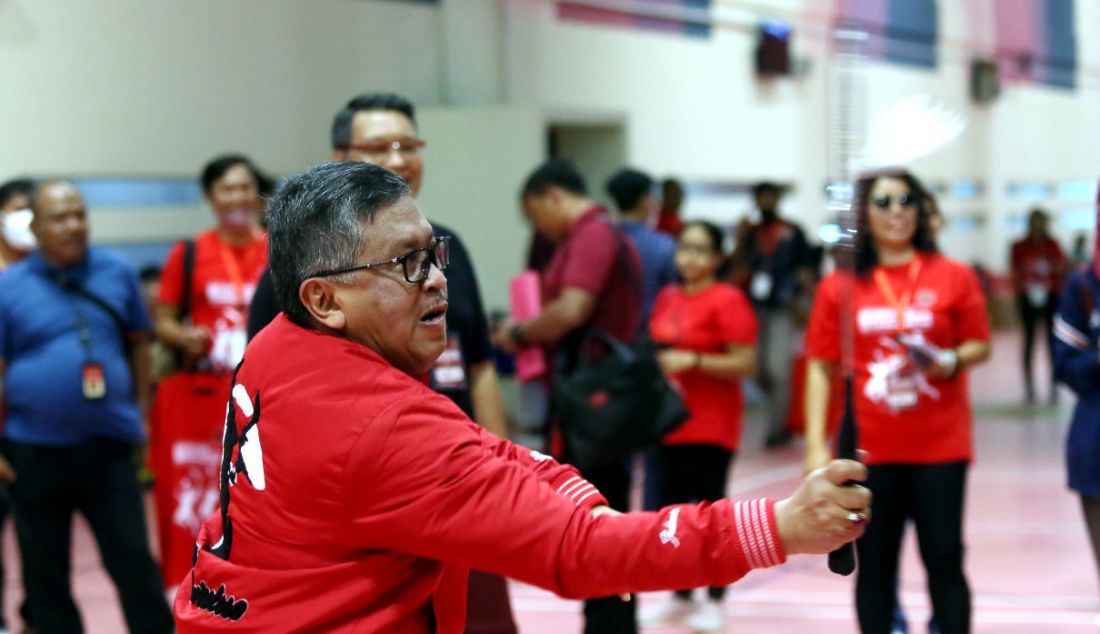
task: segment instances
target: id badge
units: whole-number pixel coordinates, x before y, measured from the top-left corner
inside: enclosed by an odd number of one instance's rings
[[[433,388],[441,390],[456,390],[467,389],[467,379],[465,369],[465,363],[458,336],[448,333],[447,347],[430,370],[431,384]]]
[[[1028,301],[1031,306],[1036,307],[1042,307],[1046,305],[1048,298],[1048,291],[1046,286],[1041,284],[1030,284],[1026,289]]]
[[[82,383],[83,395],[86,399],[93,400],[102,399],[106,393],[106,388],[105,377],[102,365],[95,362],[88,362],[83,366],[82,375]]]
[[[886,397],[886,401],[889,408],[895,411],[907,409],[916,406],[919,399],[919,395],[915,381],[911,378],[907,377],[896,377],[888,382],[888,391]]]
[[[773,285],[772,277],[769,273],[761,271],[755,274],[751,280],[750,289],[750,294],[752,298],[758,301],[765,301],[770,297]]]

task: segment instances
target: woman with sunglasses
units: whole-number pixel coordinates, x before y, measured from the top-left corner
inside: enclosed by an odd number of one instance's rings
[[[807,470],[825,466],[830,455],[825,433],[831,382],[840,369],[842,338],[852,336],[856,418],[859,424],[861,449],[867,450],[873,521],[857,544],[860,565],[856,585],[856,606],[863,634],[889,634],[895,602],[894,586],[905,520],[913,518],[927,574],[934,618],[943,634],[960,634],[970,631],[970,594],[963,567],[962,525],[966,476],[973,453],[972,422],[966,369],[989,358],[991,336],[983,295],[972,269],[939,254],[929,224],[930,216],[920,184],[906,171],[893,171],[866,176],[857,183],[856,203],[859,226],[855,257],[855,276],[834,272],[822,282],[815,299],[807,335],[806,424]],[[841,321],[840,311],[850,311],[851,319]],[[852,333],[840,332],[844,323],[851,324]]]
[[[657,358],[666,374],[680,387],[691,418],[664,439],[658,451],[658,490],[661,506],[693,502],[712,502],[724,498],[728,472],[740,439],[744,405],[739,381],[755,372],[755,343],[757,324],[752,307],[742,290],[717,280],[725,259],[722,230],[709,222],[693,221],[685,223],[676,246],[675,262],[683,283],[664,287],[656,299],[650,323],[650,336],[662,349]],[[708,588],[708,601],[693,604],[691,588],[676,592],[670,601],[640,615],[644,625],[687,623],[696,632],[722,632],[724,626],[723,587]]]

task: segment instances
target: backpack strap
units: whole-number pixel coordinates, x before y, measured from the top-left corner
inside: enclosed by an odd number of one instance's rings
[[[195,254],[196,246],[194,240],[185,240],[183,243],[183,267],[182,290],[180,303],[177,312],[177,317],[181,322],[189,316],[191,311],[193,282],[195,263]]]
[[[182,240],[183,247],[182,262],[182,276],[181,295],[176,315],[178,321],[183,324],[190,315],[192,307],[192,294],[196,252],[196,244],[194,240]],[[175,349],[175,366],[177,370],[185,369],[187,364],[186,356],[182,350]]]

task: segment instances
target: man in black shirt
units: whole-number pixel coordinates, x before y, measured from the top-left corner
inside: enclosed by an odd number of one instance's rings
[[[789,440],[787,425],[789,410],[791,369],[799,338],[795,321],[799,301],[803,298],[808,280],[812,278],[811,254],[802,230],[798,225],[779,216],[778,211],[781,189],[777,184],[762,182],[753,187],[754,198],[761,215],[759,223],[748,226],[746,232],[739,237],[739,257],[746,267],[745,289],[751,298],[760,328],[758,339],[758,381],[767,398],[768,432],[765,445],[772,447],[783,445]]]
[[[466,249],[456,234],[445,226],[432,222],[435,235],[450,237],[450,261],[446,273],[448,285],[447,347],[429,372],[430,387],[452,399],[468,416],[494,434],[506,438],[504,417],[489,331],[473,266]],[[371,93],[352,98],[335,116],[331,136],[334,160],[368,162],[389,169],[407,182],[414,197],[418,196],[422,184],[423,163],[420,151],[426,143],[418,136],[414,106],[405,98],[393,94]],[[474,571],[470,578],[467,634],[512,634],[516,632],[504,580]],[[265,271],[255,292],[249,315],[249,339],[280,313],[269,271]]]

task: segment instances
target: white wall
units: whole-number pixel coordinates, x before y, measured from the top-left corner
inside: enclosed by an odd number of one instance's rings
[[[420,129],[428,144],[424,152],[425,180],[418,203],[428,218],[445,224],[458,233],[471,255],[479,280],[485,306],[490,310],[508,308],[508,280],[524,268],[529,234],[518,204],[518,193],[524,178],[546,154],[542,114],[531,109],[500,107],[422,109],[418,114]]]
[[[437,15],[435,9],[417,4],[342,0],[187,0],[100,0],[74,3],[63,0],[5,0],[0,3],[0,73],[7,89],[0,105],[6,151],[0,154],[0,176],[24,172],[92,175],[105,173],[192,174],[214,153],[232,149],[252,153],[265,167],[278,172],[291,171],[328,156],[327,133],[332,114],[349,96],[370,89],[396,89],[426,104],[438,101]]]

